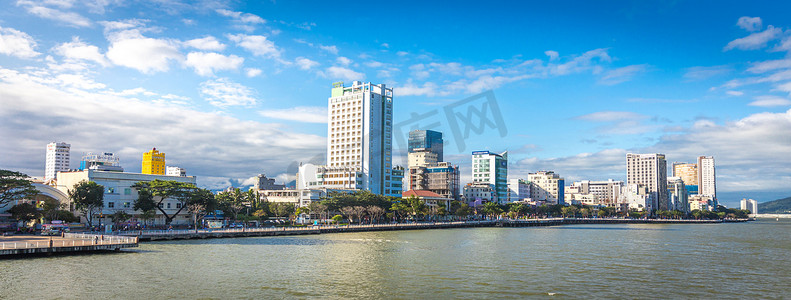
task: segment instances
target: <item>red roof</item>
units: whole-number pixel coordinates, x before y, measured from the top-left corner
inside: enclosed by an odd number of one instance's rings
[[[422,197],[440,198],[444,198],[443,196],[433,192],[426,190],[408,190],[410,191],[403,192],[402,195],[403,198],[407,198],[411,196],[414,196],[419,198]]]

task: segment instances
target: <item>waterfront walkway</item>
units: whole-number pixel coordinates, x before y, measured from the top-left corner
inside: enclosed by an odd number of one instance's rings
[[[119,235],[139,237],[140,241],[219,238],[244,237],[275,236],[298,235],[351,232],[435,229],[481,227],[517,227],[550,226],[581,224],[714,224],[726,222],[743,222],[748,220],[685,220],[663,219],[628,219],[606,218],[545,218],[541,219],[497,220],[471,221],[425,222],[382,224],[347,225],[311,225],[303,227],[236,228],[226,229],[172,230],[150,230],[118,232]]]
[[[137,237],[94,234],[65,233],[63,237],[59,236],[31,236],[25,235],[0,237],[0,256],[13,255],[44,254],[75,252],[108,251],[117,251],[122,248],[137,247],[139,242]]]

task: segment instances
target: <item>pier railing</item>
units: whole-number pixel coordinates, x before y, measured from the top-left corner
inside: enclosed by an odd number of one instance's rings
[[[62,239],[61,238],[49,240],[33,241],[0,242],[0,250],[13,249],[53,248],[58,247],[71,247],[84,246],[107,245],[115,245],[138,244],[138,237],[104,235],[96,234],[65,233]]]

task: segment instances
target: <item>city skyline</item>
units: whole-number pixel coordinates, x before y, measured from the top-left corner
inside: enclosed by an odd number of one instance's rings
[[[155,146],[168,154],[168,162],[186,169],[204,187],[251,184],[258,173],[272,174],[282,182],[294,176],[298,162],[326,163],[326,101],[331,82],[361,80],[394,87],[394,123],[405,122],[414,114],[430,113],[486,90],[493,90],[507,135],[489,126],[480,134],[472,133],[461,152],[446,121],[433,129],[447,133],[446,160],[460,166],[461,183],[471,182],[470,151],[509,152],[509,178],[526,178],[528,173],[552,169],[568,181],[625,179],[625,153],[665,153],[668,162],[692,162],[703,154],[717,159],[717,194],[731,208],[743,197],[772,201],[791,192],[783,183],[790,182],[791,120],[788,52],[791,48],[784,8],[730,3],[711,8],[696,3],[664,4],[620,2],[598,7],[579,2],[571,13],[548,4],[516,4],[518,9],[495,4],[476,13],[427,7],[423,12],[409,12],[427,20],[425,24],[370,24],[346,11],[316,3],[302,10],[297,3],[230,4],[216,1],[195,7],[178,2],[97,5],[66,1],[40,3],[17,1],[6,5],[0,15],[0,116],[4,120],[0,135],[9,142],[0,147],[0,165],[36,176],[44,176],[44,145],[53,141],[70,143],[74,154],[103,151],[115,152],[128,172],[140,172],[139,155]],[[463,28],[463,18],[476,18],[481,28]],[[406,146],[394,142],[394,153],[406,153]],[[399,155],[393,164],[406,166],[406,155]],[[395,13],[406,13],[407,5],[392,8]],[[773,196],[754,196],[754,192],[773,192]],[[696,14],[704,9],[714,9],[708,16]],[[519,10],[525,17],[510,17]]]

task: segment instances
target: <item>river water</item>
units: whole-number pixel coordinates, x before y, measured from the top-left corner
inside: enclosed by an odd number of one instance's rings
[[[0,260],[0,299],[111,299],[213,298],[217,299],[332,298],[442,299],[453,298],[734,298],[791,298],[791,220],[770,220],[736,224],[652,225],[586,225],[520,228],[480,228],[331,234],[308,236],[245,238],[155,242],[144,243],[138,248],[120,253],[61,256]]]

